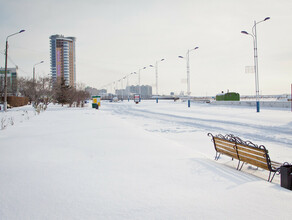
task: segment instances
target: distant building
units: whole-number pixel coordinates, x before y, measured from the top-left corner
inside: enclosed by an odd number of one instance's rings
[[[91,96],[95,95],[104,96],[102,95],[107,94],[107,90],[106,89],[102,89],[98,90],[98,89],[87,86],[85,89],[85,91],[87,91]]]
[[[142,85],[141,88],[141,98],[148,98],[152,97],[152,86],[146,85]]]
[[[139,94],[141,89],[141,98],[148,98],[152,97],[152,86],[146,85],[141,85],[139,90],[139,86],[135,86],[131,85],[133,86],[127,86],[126,91],[127,92],[129,92],[131,94]]]
[[[95,88],[89,87],[89,86],[85,88],[85,91],[89,93],[91,96],[95,95],[99,95],[99,90],[98,90]]]
[[[12,96],[17,96],[18,92],[17,81],[17,68],[7,68],[7,95]],[[0,68],[0,96],[3,96],[4,92],[5,72],[5,68]]]
[[[65,37],[62,35],[54,35],[50,36],[50,42],[51,64],[51,74],[53,82],[61,83],[62,79],[64,79],[66,85],[74,86],[75,88],[76,82],[76,75],[75,52],[75,44],[76,38],[74,37]]]
[[[137,86],[131,85],[133,86],[128,86],[126,87],[126,91],[130,93],[131,94],[138,94],[139,92],[139,86]]]
[[[107,92],[107,90],[105,89],[100,89],[99,92],[99,94],[106,94]]]
[[[116,96],[120,99],[125,99],[131,94],[128,94],[126,89],[116,89],[115,92]]]

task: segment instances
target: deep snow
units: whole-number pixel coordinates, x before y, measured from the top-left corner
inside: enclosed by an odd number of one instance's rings
[[[245,165],[242,172],[235,170],[236,163],[223,156],[218,162],[214,160],[215,151],[211,139],[206,136],[208,132],[225,134],[232,133],[246,140],[265,145],[269,151],[272,160],[292,162],[292,113],[286,109],[262,109],[260,113],[256,113],[254,108],[248,107],[213,106],[205,104],[194,104],[188,109],[186,103],[168,101],[143,101],[137,105],[132,102],[125,101],[117,103],[102,102],[100,110],[89,108],[70,108],[52,105],[44,112],[36,116],[31,107],[15,108],[6,113],[0,113],[0,118],[13,116],[14,124],[0,131],[0,219],[212,219],[291,219],[292,192],[279,186],[279,175],[271,184],[266,181],[268,172]]]

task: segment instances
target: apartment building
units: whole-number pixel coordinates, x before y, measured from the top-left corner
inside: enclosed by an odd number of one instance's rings
[[[61,83],[63,79],[64,80],[66,85],[69,85],[75,87],[76,85],[76,71],[75,48],[75,44],[76,38],[74,37],[65,37],[62,35],[53,35],[51,36],[50,37],[50,43],[51,65],[51,75],[53,82],[57,83]]]
[[[7,68],[7,94],[11,96],[16,96],[18,92],[17,81],[17,68]],[[5,68],[0,68],[0,96],[2,96],[4,95],[5,75]]]

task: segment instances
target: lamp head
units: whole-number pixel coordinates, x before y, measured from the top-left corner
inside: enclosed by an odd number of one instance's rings
[[[161,61],[164,61],[166,59],[161,59]]]
[[[200,47],[195,47],[194,50],[198,49]]]
[[[153,65],[148,65],[151,67],[153,67]]]
[[[248,36],[249,33],[245,31],[241,31],[242,34],[247,34]]]
[[[25,30],[21,30],[21,31],[18,32],[20,33],[25,32]]]
[[[263,20],[265,21],[270,19],[270,17],[267,17]]]
[[[180,58],[185,58],[182,56],[177,56]]]

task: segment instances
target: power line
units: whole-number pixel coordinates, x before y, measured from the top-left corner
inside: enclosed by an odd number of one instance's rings
[[[17,69],[21,72],[25,73],[26,74],[30,74],[30,73],[26,71],[21,68],[14,62],[10,56],[7,56],[8,60],[16,67],[17,67]],[[1,54],[5,56],[5,52],[0,51]]]

